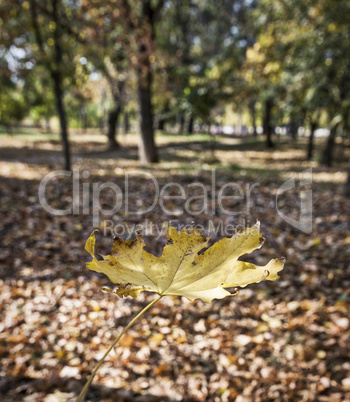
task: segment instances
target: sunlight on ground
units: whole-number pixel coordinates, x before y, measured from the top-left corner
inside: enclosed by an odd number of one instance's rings
[[[346,179],[346,167],[344,162],[339,167],[329,168],[320,167],[316,160],[309,162],[305,160],[305,139],[299,140],[298,149],[285,140],[274,150],[265,150],[263,138],[251,138],[215,137],[205,134],[182,135],[157,133],[156,140],[159,150],[161,163],[151,166],[146,166],[148,170],[157,176],[162,177],[168,174],[179,174],[183,173],[198,175],[205,171],[209,171],[213,169],[222,170],[234,177],[250,177],[258,179],[271,178],[288,179],[292,175],[300,173],[308,169],[313,168],[313,181],[317,183],[343,183]],[[51,134],[31,133],[33,134],[2,135],[0,174],[5,177],[40,180],[49,171],[60,169],[62,161],[61,148],[57,134]],[[122,134],[117,138],[122,145],[120,150],[108,152],[106,135],[89,133],[83,134],[78,132],[70,134],[74,167],[88,170],[96,175],[101,176],[114,174],[123,175],[125,170],[145,168],[137,161],[137,150],[138,136],[134,134]],[[96,157],[103,159],[103,167],[96,168]],[[317,144],[318,149],[324,144]]]

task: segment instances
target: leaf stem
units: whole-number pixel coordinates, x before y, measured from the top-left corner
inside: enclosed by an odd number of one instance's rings
[[[148,310],[157,302],[164,296],[160,295],[159,297],[155,299],[151,302],[140,312],[133,318],[111,345],[103,356],[99,361],[89,378],[81,392],[76,402],[82,402],[86,392],[89,386],[93,380],[97,372],[110,352],[116,345],[121,338],[134,323]]]

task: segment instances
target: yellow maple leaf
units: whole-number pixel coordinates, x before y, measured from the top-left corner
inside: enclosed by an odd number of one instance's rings
[[[162,256],[157,257],[144,250],[145,243],[140,235],[134,241],[126,241],[117,238],[110,255],[102,256],[102,261],[95,258],[95,236],[93,232],[84,246],[94,259],[86,265],[89,269],[106,274],[111,281],[118,284],[117,294],[121,297],[128,296],[136,297],[144,290],[158,293],[159,297],[152,301],[129,322],[99,361],[78,397],[77,402],[81,402],[88,388],[107,356],[131,326],[158,301],[165,295],[174,295],[183,296],[191,300],[199,298],[206,302],[210,302],[214,299],[220,299],[230,295],[226,288],[239,286],[243,287],[251,283],[278,279],[277,273],[283,269],[284,261],[280,259],[273,259],[265,266],[259,266],[238,260],[239,257],[261,247],[261,235],[259,224],[238,233],[230,238],[224,238],[208,248],[208,239],[204,239],[201,233],[192,228],[177,231],[173,226],[169,225],[167,234],[168,241],[163,250]],[[180,342],[186,342],[185,338]]]
[[[201,299],[206,302],[210,302],[214,299],[221,299],[232,294],[224,288],[241,287],[264,280],[275,280],[279,278],[277,273],[283,269],[284,259],[273,259],[265,266],[259,266],[238,260],[242,255],[250,253],[261,246],[261,234],[259,224],[246,229],[229,238],[223,238],[208,248],[208,239],[204,239],[201,233],[193,228],[188,228],[178,231],[170,224],[167,233],[168,241],[163,250],[163,254],[159,258],[144,250],[145,243],[141,236],[131,241],[125,241],[118,238],[114,240],[114,246],[110,255],[102,256],[103,260],[98,260],[95,256],[95,236],[93,232],[84,246],[94,259],[86,264],[89,269],[106,274],[112,282],[119,284],[116,292],[120,297],[127,296],[137,297],[144,290],[154,292],[162,296],[169,295],[184,296],[190,300]],[[206,250],[199,254],[202,249]]]

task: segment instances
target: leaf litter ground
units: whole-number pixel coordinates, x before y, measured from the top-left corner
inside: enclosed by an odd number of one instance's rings
[[[314,228],[311,235],[303,234],[285,223],[276,212],[274,204],[277,189],[290,175],[310,166],[303,161],[303,150],[280,143],[277,153],[263,152],[259,143],[246,146],[233,139],[217,140],[216,149],[201,151],[196,141],[179,142],[175,148],[163,137],[158,140],[163,163],[149,170],[162,186],[171,181],[183,184],[199,181],[210,188],[212,167],[217,167],[217,188],[230,181],[244,185],[258,183],[259,187],[253,192],[251,213],[233,219],[218,213],[210,217],[216,222],[239,224],[246,218],[251,224],[260,219],[266,243],[260,251],[249,256],[249,261],[260,265],[277,256],[284,256],[287,262],[279,281],[260,283],[241,290],[238,296],[206,303],[169,296],[162,299],[125,337],[100,370],[87,396],[89,401],[205,401],[235,401],[297,400],[342,401],[350,399],[350,337],[349,316],[350,232],[349,228],[350,204],[342,195],[343,168],[340,164],[325,170],[312,161],[315,173],[313,186]],[[60,168],[59,146],[56,142],[22,140],[14,137],[7,138],[0,152],[1,197],[0,292],[0,394],[3,401],[57,401],[74,400],[97,361],[132,316],[155,296],[143,294],[137,299],[119,299],[115,295],[103,293],[100,288],[110,284],[107,278],[84,268],[88,257],[83,247],[92,229],[92,218],[87,215],[53,217],[43,210],[38,201],[37,191],[40,180],[49,171]],[[74,137],[75,166],[90,171],[90,180],[113,181],[123,187],[125,170],[143,169],[135,160],[137,152],[131,135],[125,144],[132,159],[126,158],[126,152],[109,153],[103,151],[104,144],[97,141],[89,145]],[[65,178],[47,189],[49,202],[56,207],[66,207],[71,200],[71,179]],[[149,184],[141,177],[130,181],[134,208],[149,204],[152,196]],[[116,218],[117,222],[139,223],[147,219],[164,223],[170,218],[158,208],[142,217],[124,217],[122,211]],[[166,239],[149,236],[146,240],[148,251],[159,255]],[[298,200],[297,192],[282,200],[284,211],[293,211]],[[99,249],[107,254],[111,241],[111,235],[98,237]],[[171,219],[189,223],[194,217],[173,215]],[[200,213],[194,221],[204,224],[209,217]],[[110,194],[103,195],[106,206],[111,203]],[[213,235],[212,242],[221,237]],[[244,207],[238,203],[237,210]]]

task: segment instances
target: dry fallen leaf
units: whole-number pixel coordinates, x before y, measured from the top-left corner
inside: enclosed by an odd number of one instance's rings
[[[155,292],[161,295],[174,295],[183,296],[191,300],[199,298],[206,302],[210,302],[214,299],[220,299],[232,294],[224,288],[235,287],[243,287],[251,283],[259,282],[265,279],[272,280],[278,279],[277,273],[283,269],[284,262],[280,259],[273,259],[265,266],[258,266],[238,260],[240,256],[251,252],[261,246],[261,233],[258,223],[254,226],[246,229],[230,238],[223,238],[200,254],[198,253],[208,246],[208,239],[204,239],[202,235],[193,228],[188,228],[178,231],[170,224],[167,233],[168,241],[163,250],[162,256],[157,257],[144,250],[145,243],[140,235],[134,241],[125,241],[119,238],[115,239],[111,255],[103,256],[103,260],[98,260],[95,256],[95,236],[92,232],[86,244],[86,249],[94,259],[86,265],[89,269],[106,274],[111,281],[118,284],[116,295],[137,297],[144,290]]]

